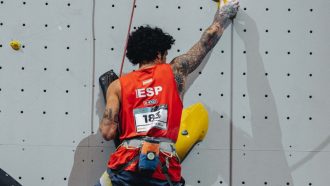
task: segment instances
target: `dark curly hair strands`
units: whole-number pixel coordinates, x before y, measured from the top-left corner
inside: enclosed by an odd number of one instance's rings
[[[153,28],[148,25],[146,26],[141,26],[135,31],[131,33],[128,39],[126,56],[130,61],[133,65],[142,64],[152,61],[156,59],[158,54],[164,55],[167,50],[171,49],[171,47],[175,41],[171,35],[164,33],[162,29],[158,28],[157,27]]]

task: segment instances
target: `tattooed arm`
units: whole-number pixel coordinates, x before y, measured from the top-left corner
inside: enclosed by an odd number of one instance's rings
[[[238,10],[239,4],[237,0],[229,0],[229,2],[217,10],[213,23],[208,27],[202,35],[200,40],[186,53],[173,59],[170,64],[171,64],[172,68],[177,84],[178,89],[182,99],[184,91],[185,82],[187,75],[194,71],[202,62],[205,57],[210,50],[215,46],[221,37],[223,33],[226,28],[231,23],[231,19],[235,16]]]
[[[108,88],[107,93],[107,99],[106,108],[104,114],[100,123],[99,129],[104,139],[108,141],[114,139],[116,136],[117,128],[119,124],[119,117],[118,117],[120,105],[120,91],[121,93],[120,83],[118,79],[117,80],[111,83]]]

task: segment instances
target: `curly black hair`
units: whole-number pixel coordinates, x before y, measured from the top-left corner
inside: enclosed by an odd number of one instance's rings
[[[167,33],[164,33],[162,29],[158,28],[157,27],[153,28],[148,25],[144,26],[141,26],[135,31],[131,33],[128,39],[126,56],[130,61],[134,65],[138,64],[142,64],[156,59],[158,54],[164,55],[167,50],[171,49],[171,47],[175,41],[172,36]]]

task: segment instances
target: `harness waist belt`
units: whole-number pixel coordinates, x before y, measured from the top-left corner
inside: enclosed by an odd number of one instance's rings
[[[174,144],[171,140],[164,138],[155,138],[155,140],[159,141],[160,147],[160,149],[166,152],[168,152],[172,153],[176,152],[174,145]],[[142,143],[148,139],[140,138],[135,138],[131,139],[123,140],[122,145],[126,147],[131,147],[138,148],[142,147]]]

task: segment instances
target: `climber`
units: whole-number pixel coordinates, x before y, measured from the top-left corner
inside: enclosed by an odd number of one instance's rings
[[[127,74],[112,82],[108,88],[106,108],[102,119],[100,123],[100,132],[105,140],[112,140],[116,138],[117,130],[119,130],[119,138],[121,143],[117,149],[110,157],[107,170],[100,180],[99,185],[111,184],[115,186],[120,185],[143,185],[166,186],[164,185],[176,186],[183,185],[180,162],[175,149],[174,144],[177,140],[182,110],[183,106],[182,101],[185,90],[185,84],[187,76],[199,66],[207,54],[217,43],[225,30],[232,21],[238,11],[239,5],[238,0],[228,0],[227,4],[220,7],[217,11],[212,24],[206,29],[201,38],[188,52],[175,58],[168,65],[166,62],[167,53],[175,41],[172,36],[164,32],[159,28],[153,28],[149,26],[142,26],[130,34],[127,45],[127,49],[126,56],[133,65],[139,65],[139,69]],[[112,181],[107,183],[103,179],[108,179]]]

